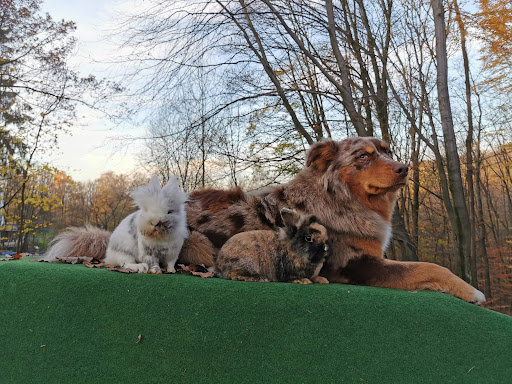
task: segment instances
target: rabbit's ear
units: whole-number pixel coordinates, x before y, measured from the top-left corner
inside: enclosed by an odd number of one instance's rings
[[[166,198],[171,198],[175,201],[182,203],[186,202],[189,196],[180,189],[178,180],[175,175],[171,175],[168,181],[165,185],[162,190],[163,194]]]
[[[153,175],[148,184],[149,188],[154,191],[162,189],[161,188],[160,183],[158,177],[159,176]]]
[[[164,192],[175,193],[175,191],[179,190],[178,180],[177,180],[176,176],[172,175],[169,178],[169,179],[163,188]]]
[[[147,185],[140,186],[133,191],[131,195],[137,206],[141,209],[147,209],[154,204],[153,202],[156,197],[159,196],[161,189],[159,181],[157,176],[153,176]]]
[[[280,212],[281,216],[286,227],[293,228],[291,227],[296,227],[298,223],[300,217],[297,212],[291,209],[287,208],[282,208]]]

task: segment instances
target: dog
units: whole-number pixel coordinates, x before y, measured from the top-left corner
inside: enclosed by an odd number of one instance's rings
[[[384,253],[390,242],[392,233],[391,218],[396,204],[398,191],[408,183],[408,166],[394,160],[389,146],[386,142],[373,137],[356,137],[338,141],[326,141],[313,144],[306,156],[305,168],[286,185],[272,187],[252,193],[244,193],[240,188],[231,190],[205,189],[191,192],[187,206],[188,227],[191,232],[177,261],[183,263],[203,264],[208,267],[214,267],[216,254],[226,241],[237,233],[255,230],[274,230],[284,226],[280,213],[281,208],[289,208],[317,217],[327,229],[333,248],[332,254],[325,262],[319,274],[331,282],[411,290],[431,290],[445,292],[466,301],[479,304],[485,302],[485,295],[443,267],[428,262],[403,262],[384,259]]]

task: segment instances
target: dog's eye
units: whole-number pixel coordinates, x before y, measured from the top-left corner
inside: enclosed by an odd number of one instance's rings
[[[309,236],[305,236],[305,240],[308,242],[312,242],[313,241],[311,237],[312,236],[307,235]]]
[[[369,158],[369,154],[368,153],[364,153],[360,155],[359,154],[359,158],[364,160]]]

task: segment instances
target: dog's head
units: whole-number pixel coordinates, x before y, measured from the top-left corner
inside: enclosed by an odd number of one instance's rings
[[[354,137],[339,142],[331,141],[320,142],[313,145],[307,154],[306,167],[321,174],[328,174],[347,186],[353,194],[357,196],[363,201],[372,197],[395,192],[408,182],[408,166],[397,161],[393,160],[391,151],[388,143],[373,137]]]

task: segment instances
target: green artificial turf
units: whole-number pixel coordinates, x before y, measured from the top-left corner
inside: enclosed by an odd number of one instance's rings
[[[512,317],[478,307],[441,293],[404,291],[333,284],[308,286],[282,283],[248,283],[181,275],[152,275],[126,274],[78,265],[32,262],[26,259],[0,262],[0,383],[342,383],[512,383]]]

